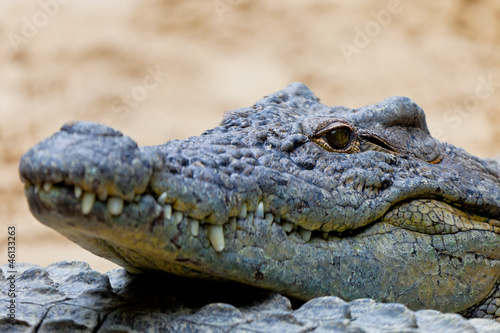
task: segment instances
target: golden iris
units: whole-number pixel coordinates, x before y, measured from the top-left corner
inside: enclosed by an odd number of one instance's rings
[[[325,135],[325,138],[328,144],[330,145],[332,149],[340,150],[345,148],[349,145],[351,138],[351,132],[349,129],[345,128],[338,128],[340,129],[335,129]]]

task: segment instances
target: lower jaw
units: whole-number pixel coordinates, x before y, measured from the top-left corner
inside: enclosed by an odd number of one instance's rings
[[[500,274],[500,260],[478,256],[483,246],[500,243],[500,236],[484,231],[472,231],[472,237],[483,241],[467,249],[468,242],[458,245],[458,249],[446,248],[447,244],[457,244],[456,235],[430,235],[413,232],[382,222],[375,223],[353,237],[339,237],[333,234],[324,239],[322,234],[314,232],[306,242],[297,230],[285,231],[282,224],[247,212],[247,217],[220,226],[225,245],[221,251],[216,250],[210,235],[211,225],[201,223],[183,214],[172,213],[169,220],[164,207],[152,195],[142,195],[139,202],[126,205],[120,215],[111,215],[105,202],[96,200],[89,215],[82,215],[81,204],[68,189],[55,187],[46,192],[35,193],[34,187],[26,190],[32,212],[41,221],[93,253],[115,262],[133,273],[152,271],[163,271],[185,276],[215,279],[226,279],[270,289],[305,300],[322,295],[336,295],[348,300],[366,297],[388,302],[401,302],[413,309],[433,308],[443,311],[462,311],[483,298],[493,287]],[[462,258],[462,265],[452,264],[457,257]],[[445,248],[436,248],[437,238]]]

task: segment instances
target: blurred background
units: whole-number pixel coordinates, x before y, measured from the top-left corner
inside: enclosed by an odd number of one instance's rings
[[[35,144],[57,131],[69,120],[90,120],[114,127],[143,145],[156,145],[171,139],[192,136],[217,125],[225,111],[252,105],[255,101],[297,80],[307,84],[324,104],[355,108],[374,103],[392,95],[404,95],[413,99],[425,110],[430,131],[433,135],[482,157],[494,156],[500,154],[500,112],[500,2],[493,0],[394,0],[386,1],[362,0],[340,1],[294,0],[283,2],[256,0],[205,0],[201,1],[131,0],[113,1],[63,0],[17,1],[0,0],[0,264],[6,262],[7,225],[17,225],[17,261],[37,263],[44,266],[62,259],[87,260],[95,270],[105,271],[116,266],[103,259],[97,258],[36,221],[29,212],[18,176],[17,165],[22,154]]]

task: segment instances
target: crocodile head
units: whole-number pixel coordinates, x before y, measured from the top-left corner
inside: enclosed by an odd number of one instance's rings
[[[257,102],[254,106],[226,113],[220,125],[197,137],[170,141],[163,145],[142,147],[119,132],[99,124],[79,122],[64,125],[60,131],[28,151],[20,161],[20,173],[31,210],[36,218],[85,248],[122,266],[134,273],[156,270],[189,276],[237,281],[270,289],[303,299],[324,295],[336,295],[348,300],[363,297],[403,303],[414,309],[432,308],[444,311],[462,311],[476,307],[494,297],[500,275],[500,170],[496,163],[479,159],[456,147],[436,140],[429,134],[423,111],[409,98],[395,97],[358,109],[324,106],[304,85],[296,83]]]

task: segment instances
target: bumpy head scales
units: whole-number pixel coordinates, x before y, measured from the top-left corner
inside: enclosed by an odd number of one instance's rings
[[[324,106],[304,85],[296,83],[259,101],[252,107],[228,112],[219,126],[199,136],[151,147],[138,147],[131,139],[105,126],[82,122],[65,125],[60,131],[31,149],[21,160],[20,171],[32,212],[38,219],[84,247],[123,266],[132,272],[162,270],[182,275],[235,280],[272,289],[301,298],[332,294],[346,298],[371,297],[379,300],[403,302],[413,308],[429,307],[449,311],[465,311],[489,297],[500,275],[500,211],[499,168],[495,163],[484,161],[448,144],[439,142],[429,134],[423,111],[409,98],[395,97],[358,109]]]

